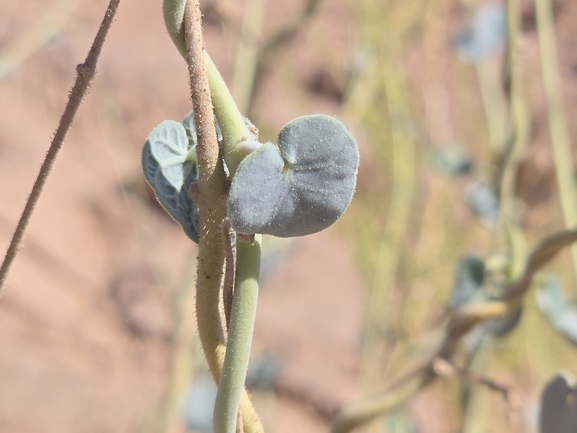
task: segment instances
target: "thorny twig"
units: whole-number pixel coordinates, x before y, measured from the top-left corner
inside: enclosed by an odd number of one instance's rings
[[[84,62],[76,66],[77,75],[75,83],[70,93],[69,99],[48,151],[16,228],[0,269],[0,298],[3,293],[6,280],[15,258],[21,247],[28,224],[61,148],[72,124],[77,111],[96,73],[96,65],[105,40],[121,0],[111,0],[89,52]]]

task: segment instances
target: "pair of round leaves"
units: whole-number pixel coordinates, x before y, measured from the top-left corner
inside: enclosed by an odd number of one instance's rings
[[[322,230],[333,224],[344,212],[350,203],[354,192],[359,160],[357,144],[344,125],[334,118],[322,114],[297,118],[283,127],[278,135],[278,147],[271,143],[264,144],[248,155],[240,164],[232,181],[228,205],[229,218],[234,231],[245,234],[263,233],[281,237],[291,237],[308,235]],[[198,242],[198,209],[193,200],[188,197],[188,189],[198,178],[196,155],[196,135],[193,117],[190,113],[182,123],[168,120],[161,123],[149,135],[143,150],[143,167],[145,176],[155,191],[159,201],[193,241]]]
[[[282,128],[278,136],[278,147],[271,143],[267,143],[251,153],[240,163],[232,181],[228,204],[228,213],[232,228],[242,234],[262,233],[282,237],[291,237],[308,235],[322,230],[333,224],[344,212],[350,203],[354,192],[359,161],[359,155],[357,143],[344,125],[335,118],[324,115],[312,115],[294,119]]]
[[[196,152],[196,134],[193,116],[190,112],[181,123],[170,120],[164,121],[154,128],[148,137],[143,149],[142,160],[144,175],[154,190],[159,201],[164,208],[181,226],[189,238],[195,242],[199,240],[198,223],[198,209],[196,204],[188,195],[189,186],[198,179],[198,174]]]

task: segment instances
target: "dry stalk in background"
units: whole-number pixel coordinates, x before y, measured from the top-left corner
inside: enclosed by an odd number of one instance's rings
[[[111,0],[108,6],[98,31],[85,61],[76,67],[77,75],[75,83],[70,93],[69,99],[48,151],[16,228],[0,269],[0,299],[3,293],[6,280],[15,258],[22,246],[22,242],[33,212],[39,199],[56,159],[74,119],[77,111],[96,73],[96,65],[105,40],[121,0]]]

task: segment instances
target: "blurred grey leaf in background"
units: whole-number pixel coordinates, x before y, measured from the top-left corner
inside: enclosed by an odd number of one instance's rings
[[[483,219],[486,224],[492,227],[497,222],[499,215],[499,201],[495,190],[490,186],[481,182],[476,182],[468,187],[466,194],[466,200],[468,205],[472,212]]]
[[[456,50],[458,54],[464,61],[475,62],[481,61],[496,55],[503,46],[506,35],[506,18],[504,6],[500,3],[485,3],[478,6],[475,10],[469,27],[464,30],[455,37],[454,44]]]
[[[572,343],[577,344],[577,309],[575,303],[566,300],[563,294],[562,288],[557,278],[552,275],[548,275],[544,280],[536,294],[536,302],[539,309],[554,328]]]
[[[183,406],[183,416],[185,424],[189,430],[205,433],[212,433],[213,429],[213,414],[217,391],[217,387],[211,378],[207,376],[198,376],[191,384]]]

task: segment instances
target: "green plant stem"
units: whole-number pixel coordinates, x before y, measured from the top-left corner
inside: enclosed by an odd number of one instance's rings
[[[489,59],[476,63],[476,70],[478,78],[480,94],[486,119],[489,136],[489,147],[491,151],[491,157],[494,158],[502,153],[504,145],[504,133],[506,130],[506,109],[502,94],[499,73],[499,68],[496,59]]]
[[[206,65],[214,112],[217,118],[223,135],[224,149],[223,155],[232,176],[235,173],[238,166],[246,154],[238,149],[237,144],[248,139],[253,138],[253,134],[249,131],[231,94],[226,84],[212,60],[205,50],[204,55]]]
[[[208,78],[204,59],[209,57],[205,53],[202,35],[200,6],[198,0],[190,0],[185,4],[181,15],[175,14],[184,18],[183,24],[171,28],[182,27],[187,61],[191,83],[191,93],[198,141],[197,148],[199,171],[198,191],[199,219],[199,249],[197,275],[196,310],[199,334],[205,355],[215,382],[219,383],[222,375],[226,349],[221,322],[219,305],[220,291],[224,261],[224,249],[222,231],[222,224],[226,216],[226,196],[225,191],[226,179],[217,140]],[[244,429],[245,433],[257,433],[264,431],[246,392],[242,392],[241,401]],[[165,18],[175,16],[174,11],[167,10],[165,2]],[[167,22],[167,29],[172,27]]]
[[[571,149],[566,122],[564,116],[560,88],[558,67],[552,9],[550,0],[535,0],[538,35],[542,74],[546,97],[549,121],[549,128],[561,205],[565,226],[569,228],[577,226],[577,198]],[[577,279],[577,245],[572,245],[571,250],[574,274]]]
[[[504,85],[509,106],[508,146],[504,160],[502,172],[499,179],[500,189],[500,219],[507,235],[510,265],[509,274],[510,279],[516,279],[522,274],[527,254],[527,249],[524,236],[515,213],[515,179],[523,153],[529,140],[529,118],[527,106],[524,94],[524,78],[521,61],[520,50],[520,14],[515,0],[507,0],[507,32],[508,36],[506,64],[504,72]]]
[[[215,404],[214,417],[214,427],[215,433],[235,433],[238,410],[247,371],[255,319],[258,295],[261,251],[261,235],[256,235],[252,243],[237,237],[237,255],[235,285],[228,337],[227,349],[221,379],[219,385]]]
[[[238,165],[246,155],[236,147],[238,143],[254,137],[248,129],[241,115],[227,86],[215,65],[207,52],[203,49],[203,54],[196,59],[205,65],[214,112],[219,122],[223,136],[224,144],[224,150],[223,155],[231,174],[234,174]],[[187,52],[184,34],[185,29],[184,20],[186,0],[163,0],[163,12],[165,24],[169,34],[175,45],[183,57],[187,60]],[[198,31],[202,31],[200,23]]]
[[[12,238],[0,270],[0,298],[1,298],[8,273],[17,254],[21,247],[26,230],[35,208],[58,155],[84,96],[88,90],[91,82],[96,73],[96,67],[101,50],[121,0],[111,0],[109,4],[96,36],[84,62],[76,66],[77,76],[74,85],[70,93],[68,101],[55,134],[28,199]]]

